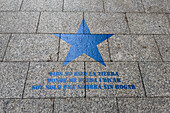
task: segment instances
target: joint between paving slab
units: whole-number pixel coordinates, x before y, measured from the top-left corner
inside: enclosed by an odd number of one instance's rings
[[[130,35],[131,33],[131,32],[128,21],[127,14],[125,12],[125,21],[126,21],[129,32]]]
[[[105,5],[104,0],[103,1],[103,13],[105,13]]]
[[[116,96],[116,100],[117,112],[119,113],[119,109],[118,102],[118,98]]]
[[[62,11],[63,13],[64,9],[64,0],[63,0]]]
[[[27,79],[30,66],[30,61],[28,64],[28,68],[25,80],[24,86],[22,94],[22,98],[23,100],[25,90],[26,84]]]
[[[7,49],[9,45],[9,43],[12,37],[12,34],[10,34],[7,44],[5,49],[4,54],[2,58],[2,62],[3,62],[7,51]]]
[[[83,21],[83,35],[85,33],[84,30],[84,23],[85,21]],[[84,17],[84,11],[83,14],[83,19],[85,20]]]
[[[139,62],[138,63],[138,67],[141,79],[143,88],[144,90],[144,96],[147,97],[146,92],[145,86],[144,83],[143,78],[140,67]]]
[[[157,42],[154,35],[153,36],[154,40],[156,44],[156,46],[160,55],[162,62],[164,62],[163,58],[161,53]]]
[[[38,33],[38,27],[40,22],[41,12],[40,13],[38,19],[36,30],[36,33]]]
[[[61,35],[60,33],[59,38],[59,44],[57,56],[57,61],[59,61],[60,48]]]
[[[85,89],[84,87],[85,91],[85,95],[84,98],[88,97],[86,95],[86,74],[85,76],[86,70],[86,62],[84,62],[84,79]]]
[[[55,109],[54,107],[55,105],[54,106],[55,102],[55,98],[52,98],[53,102],[53,108],[52,113],[54,113]]]
[[[24,1],[25,0],[22,0],[19,10],[20,12]]]

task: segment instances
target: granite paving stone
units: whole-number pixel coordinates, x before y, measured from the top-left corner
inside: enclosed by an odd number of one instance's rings
[[[0,0],[0,11],[19,11],[22,0]]]
[[[104,61],[110,61],[109,53],[108,42],[106,39],[105,41],[104,41],[97,46],[102,57]],[[62,40],[60,40],[60,48],[59,57],[59,61],[65,61],[65,59],[70,49],[71,45],[70,45],[64,41]],[[90,57],[85,54],[84,54],[80,56],[74,60],[72,61],[96,61],[94,59]]]
[[[57,61],[58,55],[59,38],[52,34],[13,34],[9,44],[6,52],[5,61]]]
[[[117,34],[119,33],[124,34],[128,34],[129,32],[125,18],[125,14],[121,13],[97,13],[92,12],[90,13],[85,13],[85,19],[88,26],[92,34],[112,34],[116,33]]]
[[[127,13],[128,23],[132,34],[168,34],[170,33],[169,28],[169,24],[167,16],[164,14],[148,13],[149,14],[145,13]]]
[[[54,111],[55,113],[62,112],[72,112],[79,113],[77,112],[90,113],[99,113],[112,112],[117,113],[117,109],[116,100],[115,98],[86,98],[88,99],[82,98],[69,98],[65,99],[56,99],[55,102],[55,111]]]
[[[3,58],[6,48],[10,35],[11,34],[0,34],[0,61],[4,59],[1,58]]]
[[[169,0],[142,0],[142,1],[144,5],[145,11],[148,12],[170,12],[170,4]]]
[[[156,35],[154,36],[156,40],[161,54],[163,59],[163,61],[170,61],[170,35]]]
[[[0,102],[0,112],[3,113],[52,113],[53,109],[53,101],[55,100],[49,99],[1,99]]]
[[[36,31],[36,27],[38,22],[38,18],[40,13],[38,12],[0,12],[0,33],[35,33]]]
[[[58,97],[84,97],[85,95],[85,90],[83,89],[79,89],[78,90],[77,85],[84,85],[84,82],[82,81],[79,82],[79,79],[83,79],[85,77],[83,76],[77,76],[71,75],[67,76],[66,77],[65,72],[73,72],[71,73],[78,72],[84,72],[84,63],[82,62],[72,62],[67,65],[63,67],[62,66],[63,62],[31,62],[29,70],[28,76],[24,93],[24,98],[39,98]],[[49,76],[50,72],[62,72],[63,74],[63,76],[55,75],[57,76]],[[39,90],[32,89],[32,86],[35,86],[43,85],[43,86],[42,90],[38,89]],[[75,82],[69,82],[69,79],[72,79],[76,78],[78,80]],[[69,90],[69,87],[67,85],[73,85],[75,86],[75,90],[72,86]],[[56,89],[49,89],[50,86],[54,88],[55,86],[53,85],[56,85]],[[60,80],[60,77],[63,81],[59,82],[56,80]],[[53,82],[48,80],[49,79],[53,79]],[[64,80],[64,79],[67,79],[65,83]],[[61,89],[59,88],[61,85]],[[65,86],[65,90],[64,88]]]
[[[83,13],[69,12],[43,12],[42,14],[41,12],[40,24],[39,22],[38,32],[43,33],[77,33],[79,27],[83,18]]]
[[[22,96],[25,80],[27,75],[28,67],[28,63],[26,62],[1,62],[0,65],[0,82],[1,80],[0,85],[0,98],[22,98]]]
[[[120,1],[112,0],[105,0],[104,3],[105,7],[105,11],[108,12],[144,12],[144,10],[141,0],[118,0]]]
[[[169,75],[170,71],[170,62],[141,62],[140,65],[142,75],[143,79],[146,92],[146,94],[148,97],[163,96],[170,96],[170,73]]]
[[[90,82],[90,80],[87,82],[86,80],[86,85],[96,85],[98,86],[98,90],[97,88],[86,88],[86,96],[89,97],[124,97],[122,96],[129,97],[142,97],[144,93],[143,86],[142,88],[142,83],[139,71],[138,66],[136,62],[104,62],[106,63],[106,67],[96,62],[86,62],[85,66],[86,66],[85,70],[88,74],[86,77],[86,78],[90,78],[94,79],[96,78],[98,82]],[[117,86],[124,85],[135,85],[135,89],[117,89],[116,90],[115,85],[119,85]],[[114,72],[115,74],[117,71],[119,76],[103,76],[98,74],[98,72]],[[109,82],[104,82],[103,78],[108,78],[112,80]],[[90,72],[95,72],[96,74],[96,76],[91,76],[94,74],[89,74],[89,71]],[[120,82],[117,81],[118,77],[120,80]],[[110,85],[113,85],[113,88],[110,87]],[[101,89],[100,90],[99,85],[101,85]],[[114,80],[112,79],[116,79],[116,83]],[[109,85],[109,87],[106,86]]]
[[[63,1],[64,0],[24,0],[22,6],[21,10],[24,11],[62,11]]]
[[[97,12],[100,11],[100,12],[104,10],[103,7],[103,1],[101,0],[64,0],[64,11],[93,11]]]
[[[169,113],[170,111],[170,99],[168,98],[121,98],[119,99],[118,97],[118,102],[119,112],[122,113]]]
[[[154,39],[153,35],[114,35],[109,39],[109,43],[111,58],[111,60],[116,61],[161,61],[161,57],[160,55]]]

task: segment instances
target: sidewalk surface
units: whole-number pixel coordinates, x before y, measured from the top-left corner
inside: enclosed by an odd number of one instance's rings
[[[89,113],[93,112],[100,113],[106,112],[117,113],[170,113],[170,0],[0,0],[0,113],[16,113],[29,112],[36,113],[41,112],[45,113],[70,112],[84,112]],[[96,46],[99,51],[106,66],[104,66],[99,62],[85,54],[82,55],[72,61],[66,59],[68,53],[71,45],[62,39],[63,34],[76,34],[83,19],[83,17],[92,35],[93,34],[115,34]],[[86,76],[67,76],[63,78],[75,78],[83,81],[68,83],[74,85],[94,86],[90,88],[86,87],[81,89],[57,89],[47,90],[44,88],[38,90],[33,88],[33,85],[60,85],[63,87],[69,84],[62,82],[48,83],[49,78],[59,79],[63,77],[58,76],[50,77],[49,72],[84,72],[88,73]],[[107,72],[118,72],[121,84],[128,85],[135,85],[135,89],[119,89],[111,88],[94,89],[96,84],[112,85],[119,84],[114,82],[88,82],[88,78],[99,80],[102,78],[114,78],[111,76],[90,76],[89,73]],[[69,63],[63,67],[63,62]]]

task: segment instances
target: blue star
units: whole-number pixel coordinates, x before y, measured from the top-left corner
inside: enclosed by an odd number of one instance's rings
[[[53,34],[60,38],[66,42],[71,45],[71,47],[67,55],[63,64],[63,66],[64,66],[81,55],[85,53],[85,54],[89,56],[103,65],[106,66],[98,49],[97,46],[99,44],[113,35],[114,34],[108,34],[110,35],[104,34],[91,34],[89,29],[84,19],[83,19],[78,31],[77,34]]]

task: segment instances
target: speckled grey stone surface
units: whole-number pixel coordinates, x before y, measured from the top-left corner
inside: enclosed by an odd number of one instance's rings
[[[104,41],[97,46],[102,57],[104,61],[110,61],[109,53],[108,42],[106,39],[105,41]],[[59,57],[59,61],[65,61],[65,59],[70,49],[71,45],[70,45],[64,41],[62,40],[60,40],[60,48]],[[82,55],[75,59],[74,61],[96,61],[94,59],[85,54],[82,54]]]
[[[168,98],[121,98],[119,99],[118,97],[118,101],[119,113],[169,113],[170,111],[170,99]]]
[[[0,33],[35,33],[36,31],[36,27],[38,22],[38,18],[40,13],[38,12],[0,12]]]
[[[163,61],[170,61],[170,35],[156,35],[154,36],[156,40],[161,54],[163,59]]]
[[[143,62],[145,63],[140,63],[140,66],[143,79],[146,92],[146,94],[148,97],[161,96],[170,96],[170,62]]]
[[[51,99],[1,99],[0,102],[0,112],[3,113],[52,113],[53,109],[53,101],[55,100]]]
[[[87,113],[103,113],[110,112],[117,113],[117,109],[116,100],[115,98],[86,98],[88,99],[82,98],[70,98],[72,99],[66,98],[68,99],[55,99],[55,110],[54,112],[56,113],[60,112],[64,112],[71,113],[69,112],[80,113],[80,112]]]
[[[21,98],[22,96],[25,80],[27,75],[28,67],[28,63],[26,62],[17,62],[13,63],[7,62],[0,62],[0,90],[1,88],[0,93],[0,98]]]
[[[111,60],[116,61],[161,61],[161,58],[157,47],[155,41],[153,37],[153,35],[113,35],[109,40],[109,44],[111,56]]]
[[[1,58],[3,58],[5,50],[6,50],[6,48],[10,35],[11,34],[0,34],[0,61],[4,59]]]
[[[112,0],[105,0],[104,3],[106,12],[144,12],[143,6],[141,0],[118,0],[120,1]]]
[[[57,61],[58,55],[59,38],[52,34],[16,34],[12,35],[12,36],[6,52],[5,60],[8,61],[50,61]]]
[[[80,78],[84,78],[84,76],[52,76],[54,77],[49,76],[49,73],[54,71],[55,72],[76,72],[84,72],[84,63],[82,62],[72,62],[67,65],[63,67],[62,66],[63,62],[32,62],[30,65],[28,76],[26,83],[25,93],[24,94],[24,98],[36,98],[41,97],[39,98],[56,97],[84,97],[85,95],[85,90],[83,89],[65,89],[64,91],[63,86],[66,85],[75,85],[79,84],[80,85],[84,85],[84,81],[78,82],[78,79],[77,82],[65,82],[67,83],[61,82],[53,82],[47,83],[48,78],[54,78],[52,79],[61,78],[67,78],[68,81],[70,77],[71,78],[75,78],[79,79]],[[62,89],[45,89],[46,87],[46,85],[61,85],[62,87]],[[33,90],[32,87],[34,85],[44,85],[43,89],[41,90]]]
[[[97,85],[101,84],[102,88],[103,89],[86,89],[86,96],[89,97],[116,97],[114,96],[120,97],[124,96],[129,97],[133,96],[134,97],[139,96],[143,96],[144,92],[142,85],[142,81],[141,80],[139,71],[138,66],[136,62],[104,62],[106,63],[106,67],[96,62],[86,62],[85,66],[87,67],[85,68],[87,73],[92,72],[118,72],[119,74],[119,76],[99,76],[97,73],[97,76],[93,76],[87,75],[86,78],[97,78],[98,80],[99,81],[99,78],[120,78],[121,82],[115,83],[116,82],[86,82],[86,85],[92,85],[96,84]],[[111,85],[115,86],[115,84],[118,85],[135,85],[136,89],[115,89],[115,87],[112,89],[106,89],[102,86],[105,85]]]
[[[43,33],[77,33],[79,27],[82,21],[83,17],[83,13],[78,13],[74,12],[76,13],[70,12],[44,12],[42,13],[41,14],[40,23],[38,28],[38,32]]]
[[[101,0],[64,0],[64,11],[98,11],[96,12],[101,11],[105,10],[103,8],[103,1]]]
[[[0,0],[0,11],[17,11],[21,8],[20,7],[22,0]]]
[[[24,0],[22,6],[21,10],[24,11],[62,11],[63,0]]]
[[[168,34],[170,33],[169,28],[169,24],[167,16],[164,14],[148,13],[127,13],[128,23],[132,34]]]
[[[142,0],[142,1],[144,5],[145,11],[148,12],[170,12],[170,1],[168,0]]]
[[[92,34],[112,34],[117,33],[115,34],[121,33],[125,33],[125,34],[129,33],[126,21],[125,20],[125,14],[121,13],[98,13],[94,12],[92,13],[86,13],[84,14],[86,22]]]

